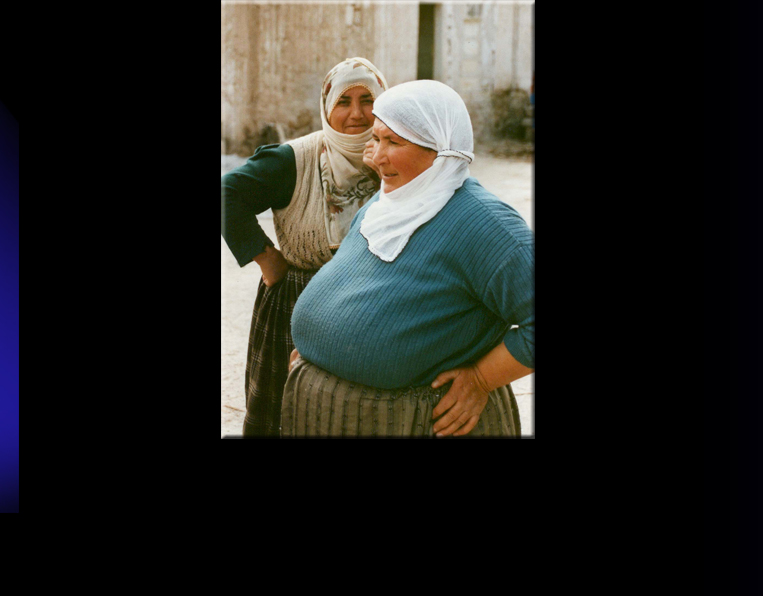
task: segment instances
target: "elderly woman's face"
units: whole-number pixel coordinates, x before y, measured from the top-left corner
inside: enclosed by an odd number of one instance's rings
[[[340,97],[329,118],[329,125],[335,130],[344,134],[359,134],[369,129],[372,125],[375,119],[372,113],[373,105],[373,97],[366,87],[356,86],[345,91]]]
[[[372,138],[375,143],[373,161],[379,169],[383,184],[384,193],[388,193],[405,185],[427,169],[431,167],[437,155],[435,151],[422,147],[405,140],[394,133],[380,120],[374,120]]]

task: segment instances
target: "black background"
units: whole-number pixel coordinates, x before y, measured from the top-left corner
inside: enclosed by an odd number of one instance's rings
[[[536,103],[535,203],[537,310],[536,426],[539,455],[508,453],[517,446],[510,440],[465,461],[437,458],[426,476],[479,479],[489,458],[491,477],[505,480],[505,497],[515,509],[536,505],[523,534],[540,547],[562,547],[554,580],[572,577],[563,571],[584,562],[588,582],[614,571],[609,591],[627,586],[720,594],[760,594],[762,349],[761,184],[761,8],[753,2],[708,2],[680,7],[550,2],[536,8],[535,60],[541,94]],[[130,415],[122,423],[183,444],[183,454],[194,462],[196,438],[217,438],[218,287],[216,210],[219,92],[218,8],[211,6],[102,16],[108,24],[83,37],[54,31],[47,60],[6,69],[2,100],[25,128],[25,146],[33,147],[46,175],[82,191],[83,210],[99,222],[74,235],[57,217],[58,201],[37,202],[41,180],[25,178],[25,205],[41,204],[51,211],[34,229],[60,250],[29,246],[29,263],[69,267],[71,283],[86,300],[69,298],[67,314],[93,323],[88,369],[127,390],[136,405],[150,404],[151,415]],[[92,157],[92,167],[72,180],[69,154]],[[76,273],[79,261],[105,272],[96,285]],[[244,467],[227,454],[229,475],[239,477]],[[36,291],[29,312],[46,307]],[[404,469],[414,458],[399,458]]]

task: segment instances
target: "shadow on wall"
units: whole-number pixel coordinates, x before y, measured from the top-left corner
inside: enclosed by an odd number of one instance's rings
[[[492,117],[491,135],[486,135],[480,144],[483,149],[494,156],[525,161],[534,159],[534,108],[533,97],[525,91],[517,87],[495,90],[491,95]]]
[[[484,139],[485,145],[495,145],[494,141],[506,141],[503,153],[510,154],[532,154],[534,150],[534,141],[533,106],[528,92],[516,87],[494,90],[491,95],[492,115],[492,139]],[[243,139],[237,142],[222,135],[222,145],[221,150],[223,154],[235,154],[241,157],[250,157],[260,145],[281,144],[291,139],[297,138],[318,130],[313,125],[313,119],[310,110],[302,110],[294,120],[284,124],[277,122],[267,122],[260,124],[256,131],[247,126],[243,127]],[[221,134],[225,126],[221,121]]]
[[[224,123],[221,122],[222,154],[235,154],[242,157],[248,157],[253,155],[258,146],[272,144],[281,144],[289,140],[301,137],[317,130],[313,125],[313,118],[311,112],[305,109],[298,114],[296,118],[285,125],[279,122],[268,122],[260,124],[256,131],[247,126],[243,127],[243,139],[237,142],[225,136],[224,131]]]
[[[491,96],[494,118],[493,127],[495,135],[500,138],[508,138],[520,141],[532,142],[534,134],[533,125],[533,112],[534,106],[531,105],[529,92],[518,88],[510,88],[494,91]]]

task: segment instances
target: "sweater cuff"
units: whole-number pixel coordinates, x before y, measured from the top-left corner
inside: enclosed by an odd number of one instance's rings
[[[265,251],[266,246],[274,246],[272,242],[263,231],[259,234],[257,234],[255,238],[238,252],[235,256],[240,267],[244,267],[253,261],[254,257]]]
[[[507,333],[504,338],[504,344],[512,356],[521,364],[529,368],[535,369],[534,358],[534,332],[520,327],[511,329]]]

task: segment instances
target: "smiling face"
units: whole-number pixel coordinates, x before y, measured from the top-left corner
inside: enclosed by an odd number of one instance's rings
[[[372,113],[374,99],[371,93],[365,87],[357,86],[346,90],[339,98],[328,119],[329,125],[335,130],[344,134],[359,134],[367,130],[373,125],[375,117]]]
[[[435,151],[412,143],[398,136],[392,131],[380,120],[376,119],[373,125],[372,138],[374,142],[374,150],[373,161],[379,169],[382,179],[384,192],[388,193],[401,187],[415,178],[431,166],[438,155]]]

